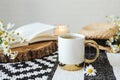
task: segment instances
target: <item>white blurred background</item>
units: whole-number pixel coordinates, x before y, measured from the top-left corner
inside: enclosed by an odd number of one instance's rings
[[[119,15],[120,13],[120,0],[0,0],[0,19],[2,19],[6,25],[9,22],[15,23],[17,27],[21,26],[22,25],[31,23],[35,22],[39,22],[53,25],[60,24],[64,24],[69,25],[69,26],[73,32],[78,32],[81,27],[90,23],[97,22],[101,22],[105,21],[104,16],[113,14],[115,15]]]

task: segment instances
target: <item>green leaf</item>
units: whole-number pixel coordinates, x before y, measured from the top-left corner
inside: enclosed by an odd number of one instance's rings
[[[0,44],[2,44],[2,41],[3,43],[1,36],[0,38]]]

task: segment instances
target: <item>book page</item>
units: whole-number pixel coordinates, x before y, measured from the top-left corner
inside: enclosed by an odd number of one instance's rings
[[[29,45],[29,43],[27,42],[19,43],[21,42],[17,42],[12,44],[11,43],[10,48],[14,48],[24,46]]]
[[[37,42],[38,41],[38,37],[43,36],[48,36],[49,35],[53,36],[53,32],[55,31],[53,31],[55,27],[53,26],[40,23],[34,23],[32,24],[25,25],[21,27],[19,27],[19,28],[15,30],[15,32],[19,32],[21,36],[25,38],[26,40],[26,41],[30,43],[35,41],[36,40],[32,41],[32,40],[37,38]],[[46,37],[46,38],[47,38],[48,37]],[[40,40],[40,39],[39,38],[39,40]]]
[[[57,37],[56,36],[46,35],[44,36],[39,36],[35,38],[34,38],[29,42],[32,43],[43,41],[56,40],[57,40]]]

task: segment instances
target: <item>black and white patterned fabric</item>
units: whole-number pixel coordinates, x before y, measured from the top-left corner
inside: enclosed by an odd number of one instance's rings
[[[0,63],[0,80],[51,80],[53,76],[55,71],[58,64],[58,58],[57,60],[58,54],[56,53],[54,53],[48,56],[46,56],[40,59],[36,59],[29,61],[24,62],[8,63]]]
[[[44,57],[40,59],[36,59],[29,61],[25,62],[9,63],[0,63],[0,80],[51,80],[53,79],[53,75],[54,77],[58,77],[53,74],[56,72],[57,65],[58,67],[58,56],[57,52],[54,53],[48,56]],[[120,79],[118,79],[120,74],[115,74],[114,75],[115,71],[109,61],[107,55],[105,51],[100,51],[100,54],[98,58],[95,62],[91,63],[93,66],[97,71],[97,72],[96,76],[93,77],[84,75],[84,79],[81,80],[120,80]],[[88,58],[93,58],[95,55],[95,50],[93,49],[87,49],[85,50],[86,52],[85,56]],[[58,76],[62,76],[61,77],[62,79],[63,80],[67,80],[64,78],[62,78],[63,76],[59,75],[60,74],[59,72],[58,75]],[[76,78],[78,77],[75,77],[75,80],[80,80]],[[85,66],[86,66],[90,65],[86,63]],[[68,74],[64,74],[64,76],[67,75]],[[120,71],[117,71],[115,72],[120,72]],[[82,75],[77,76],[79,77]],[[118,70],[118,68],[116,69]],[[60,80],[59,78],[58,80]]]

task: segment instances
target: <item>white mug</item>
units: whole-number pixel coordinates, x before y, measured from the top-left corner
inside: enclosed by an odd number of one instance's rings
[[[63,34],[58,37],[58,50],[59,58],[58,56],[59,61],[59,65],[62,69],[67,70],[77,70],[81,69],[84,65],[84,62],[89,63],[94,62],[97,58],[99,55],[99,51],[98,46],[96,42],[92,40],[85,40],[85,36],[81,34],[69,33],[65,34]],[[85,46],[88,46],[86,45],[91,46],[96,48],[96,55],[94,59],[89,59],[91,60],[84,58],[85,50]]]

